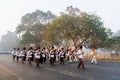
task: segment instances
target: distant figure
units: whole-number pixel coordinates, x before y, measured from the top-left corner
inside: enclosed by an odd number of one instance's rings
[[[17,63],[19,61],[20,55],[19,57],[20,53],[20,49],[18,47],[17,49],[16,55],[17,59]]]
[[[15,49],[17,48],[14,48],[11,54],[13,55],[13,62],[15,59],[17,50]]]
[[[64,64],[65,54],[64,48],[61,48],[61,50],[59,54],[60,60],[60,64]]]
[[[40,47],[37,47],[35,51],[35,55],[34,53],[35,57],[36,67],[41,67],[39,65],[41,57],[41,54]]]
[[[32,65],[33,58],[34,56],[33,57],[34,53],[33,49],[34,48],[30,47],[27,53],[28,60],[28,64],[31,65]]]
[[[26,57],[27,53],[26,52],[26,48],[24,46],[22,50],[20,53],[20,55],[22,59],[22,60],[23,65],[25,60],[26,62]]]
[[[53,45],[52,47],[49,54],[50,62],[51,65],[54,65],[55,59],[55,51]]]
[[[92,57],[91,64],[96,63],[94,64],[99,64],[97,63],[96,52],[95,53],[94,48],[92,48],[91,57]]]
[[[60,50],[58,50],[58,48],[55,49],[56,61],[59,61],[59,56]]]
[[[78,62],[78,59],[76,58],[78,58],[76,53],[77,53],[76,47],[73,52],[74,59],[73,60],[74,62]]]
[[[45,63],[46,59],[46,55],[45,46],[42,50],[41,54],[42,58],[41,62],[42,60],[42,63]]]
[[[80,46],[80,47],[76,54],[77,54],[79,59],[79,63],[77,67],[78,69],[82,64],[82,69],[85,70],[84,63],[84,57],[83,56],[84,52],[82,50],[82,46]]]
[[[71,48],[69,48],[68,55],[69,59],[68,62],[70,63],[74,62],[72,60],[72,53]]]

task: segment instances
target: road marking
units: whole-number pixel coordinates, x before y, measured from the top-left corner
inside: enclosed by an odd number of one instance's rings
[[[23,79],[17,76],[12,72],[3,66],[1,64],[0,67],[1,68],[11,75],[14,76],[19,80],[23,80]]]

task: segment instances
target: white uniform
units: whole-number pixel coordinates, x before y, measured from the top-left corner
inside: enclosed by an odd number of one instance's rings
[[[14,55],[16,55],[17,51],[15,50],[13,50],[11,54]]]
[[[37,50],[34,55],[35,55],[36,60],[37,59],[40,59],[40,54],[41,54],[40,50]]]
[[[54,58],[55,57],[54,54],[53,50],[51,50],[49,56],[50,58]]]
[[[31,50],[27,52],[27,56],[28,58],[32,58],[33,53],[32,52]]]
[[[45,58],[46,56],[46,52],[44,51],[42,51],[42,57]]]
[[[76,51],[73,52],[74,58],[74,60],[72,61],[78,62]]]
[[[80,57],[83,61],[84,59],[83,53],[84,53],[82,50],[78,50],[76,54],[77,54],[79,59]]]
[[[64,57],[65,53],[66,52],[62,51],[59,53],[59,57],[60,57],[64,58],[65,56]]]
[[[16,53],[16,57],[17,55],[19,58],[20,52],[21,51],[17,51]]]
[[[72,51],[68,51],[69,61],[68,62],[72,63]]]
[[[56,61],[59,61],[59,55],[57,50],[55,53],[56,57]]]

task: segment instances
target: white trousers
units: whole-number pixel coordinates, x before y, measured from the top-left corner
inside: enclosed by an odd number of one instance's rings
[[[77,62],[78,62],[77,57],[75,55],[74,61]]]
[[[69,55],[69,61],[67,61],[72,63],[72,57],[73,56]]]
[[[59,61],[59,59],[57,55],[56,57],[56,61]]]
[[[91,63],[93,63],[97,64],[97,60],[95,56],[94,56],[91,61]]]

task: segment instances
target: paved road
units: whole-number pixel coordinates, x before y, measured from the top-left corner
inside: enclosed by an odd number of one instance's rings
[[[108,62],[99,62],[99,65],[95,65],[91,64],[90,63],[89,61],[85,61],[85,64],[86,70],[84,70],[76,68],[77,64],[78,63],[70,64],[67,63],[64,65],[57,63],[56,62],[55,66],[51,66],[48,61],[46,64],[42,64],[40,68],[35,67],[35,64],[34,64],[31,66],[30,67],[27,63],[25,64],[21,64],[21,62],[13,62],[12,60],[12,56],[10,55],[2,55],[4,54],[0,55],[0,80],[120,80],[120,63]]]

